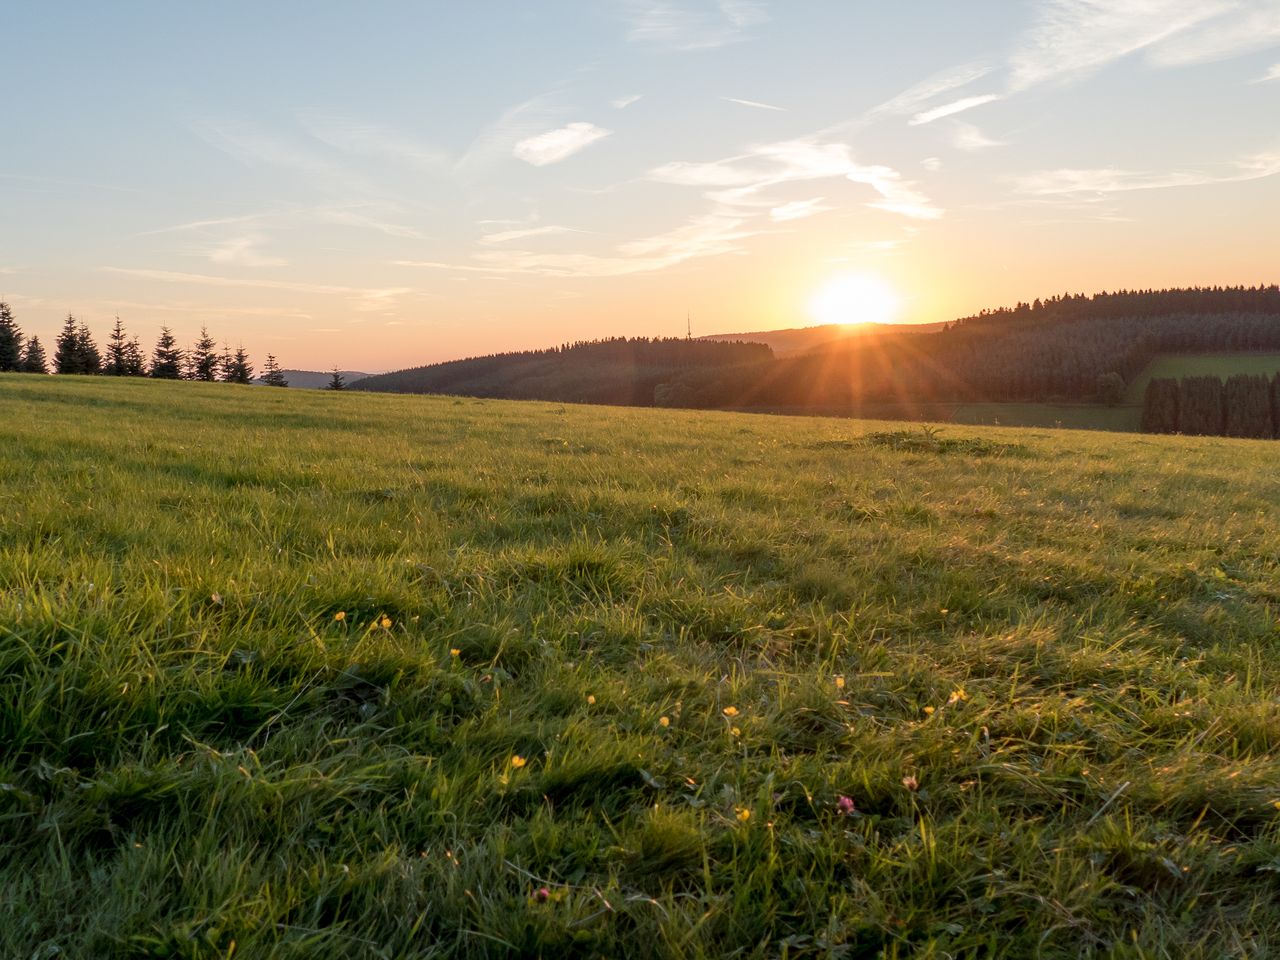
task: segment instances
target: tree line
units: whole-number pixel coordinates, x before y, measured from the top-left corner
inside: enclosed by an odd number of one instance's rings
[[[351,385],[351,389],[413,393],[440,393],[506,399],[540,399],[552,401],[646,406],[653,405],[663,385],[690,371],[699,379],[707,379],[727,370],[747,371],[774,358],[769,346],[757,343],[706,341],[683,338],[616,338],[566,343],[552,348],[496,354],[436,364],[368,377]]]
[[[1224,380],[1216,376],[1195,376],[1180,378],[1157,378],[1150,381],[1145,392],[1141,423],[1142,432],[1257,438],[1280,438],[1280,372],[1272,377],[1259,374],[1234,374]]]
[[[764,344],[676,339],[620,338],[564,344],[544,350],[490,355],[389,373],[362,380],[355,389],[594,403],[852,413],[879,405],[891,405],[904,416],[935,415],[938,405],[968,402],[1120,402],[1129,383],[1161,353],[1280,350],[1280,287],[1261,286],[1175,289],[1058,296],[963,318],[936,332],[890,328],[779,359]]]
[[[198,340],[188,349],[181,348],[171,330],[164,325],[149,357],[144,351],[139,336],[129,337],[122,321],[117,317],[104,349],[100,349],[88,325],[69,314],[56,339],[51,371],[59,374],[119,376],[248,384],[254,382],[254,366],[242,345],[233,351],[226,343],[219,352],[216,342],[203,326]],[[25,337],[7,303],[0,302],[0,372],[51,373],[50,362],[38,336]],[[264,385],[286,387],[288,383],[273,354],[268,354],[260,380]]]

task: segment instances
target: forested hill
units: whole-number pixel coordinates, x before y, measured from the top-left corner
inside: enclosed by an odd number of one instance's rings
[[[814,348],[803,354],[776,359],[765,344],[670,340],[612,340],[453,362],[368,378],[352,386],[362,389],[639,405],[858,412],[865,404],[896,403],[909,415],[911,406],[943,402],[1089,400],[1129,383],[1156,354],[1280,350],[1280,286],[1201,288],[1060,296],[982,313],[925,333],[884,328],[875,333]]]
[[[878,336],[888,333],[914,334],[937,331],[946,324],[938,323],[890,325],[875,323],[863,323],[851,325],[828,324],[799,328],[709,335],[698,338],[704,340],[727,341],[747,341],[767,344],[778,358],[800,354],[819,348],[871,336]]]
[[[481,397],[631,405],[687,405],[681,398],[664,392],[663,385],[687,376],[700,383],[729,371],[754,370],[773,361],[772,351],[764,344],[676,339],[616,338],[570,343],[548,349],[497,354],[436,364],[368,377],[350,385],[351,389],[411,393],[440,393]]]
[[[1280,285],[1254,287],[1210,287],[1104,292],[1089,296],[1082,294],[1067,294],[982,312],[956,321],[963,328],[992,323],[1006,326],[1013,321],[1036,323],[1168,316],[1182,314],[1214,315],[1239,313],[1280,315]]]
[[[704,391],[698,399],[707,406],[853,408],[868,402],[927,403],[933,402],[1091,400],[1106,390],[1103,380],[1117,378],[1126,385],[1158,354],[1280,350],[1280,287],[1267,287],[1128,292],[1050,299],[961,320],[936,333],[908,337],[886,334],[868,342],[821,347],[802,356],[776,361],[764,377],[741,390],[728,393]]]

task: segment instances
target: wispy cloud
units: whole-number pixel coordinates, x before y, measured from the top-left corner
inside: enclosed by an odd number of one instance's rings
[[[1230,57],[1280,43],[1280,7],[1272,0],[1126,0],[1122,3],[1099,0],[1042,0],[1035,24],[1025,36],[1011,61],[1010,88],[1017,91],[1045,82],[1067,80],[1087,75],[1123,57],[1141,53],[1149,62],[1163,66],[1178,66]]]
[[[503,231],[487,234],[479,238],[480,242],[486,244],[499,244],[537,237],[575,233],[581,233],[585,231],[562,226],[549,225],[540,227]]]
[[[650,44],[681,51],[707,50],[722,47],[745,39],[749,28],[765,22],[769,19],[765,4],[756,0],[721,0],[715,3],[677,3],[670,0],[620,0],[621,12],[628,25],[628,39],[635,42]]]
[[[784,112],[785,108],[761,102],[751,100],[728,97],[721,97],[724,101],[744,106],[763,110]]]
[[[691,260],[740,251],[740,241],[754,235],[754,231],[745,228],[743,218],[712,214],[698,217],[683,225],[665,233],[625,243],[604,255],[581,253],[536,253],[528,251],[496,251],[478,254],[473,262],[453,263],[438,261],[395,261],[402,266],[435,269],[451,272],[478,273],[493,275],[526,275],[568,278],[600,278],[622,276],[666,269]]]
[[[1226,165],[1227,169],[1192,169],[1164,172],[1132,171],[1115,168],[1081,169],[1061,169],[1041,172],[1018,178],[1014,188],[1021,194],[1039,197],[1065,195],[1105,194],[1120,192],[1243,182],[1280,175],[1280,150],[1242,157]]]
[[[393,306],[396,299],[415,292],[411,287],[381,288],[365,288],[328,284],[314,284],[302,282],[248,278],[236,278],[202,274],[141,268],[101,267],[102,272],[160,282],[234,288],[250,288],[310,294],[344,296],[357,303],[356,310],[375,310]]]
[[[909,125],[915,126],[928,124],[940,119],[951,116],[983,105],[1004,99],[1000,94],[987,94],[964,98],[918,113],[911,118]]]
[[[431,144],[417,141],[398,132],[376,124],[340,116],[312,114],[304,114],[300,119],[303,127],[313,138],[345,153],[394,161],[424,172],[439,173],[447,171],[452,165],[452,159],[447,152]]]
[[[1003,146],[1006,142],[993,139],[984,134],[977,126],[963,121],[955,121],[952,128],[952,143],[954,147],[966,152],[976,152],[994,147]]]
[[[872,118],[879,116],[916,114],[932,100],[968,85],[992,73],[991,64],[979,61],[956,66],[932,75],[872,109],[869,114]]]
[[[727,209],[739,210],[755,207],[772,208],[776,202],[761,196],[767,190],[789,183],[841,178],[869,186],[879,195],[866,206],[917,219],[937,219],[943,212],[895,170],[884,165],[865,165],[857,163],[848,144],[827,142],[811,137],[754,146],[745,154],[718,161],[699,163],[679,162],[662,165],[650,172],[649,177],[659,182],[715,188],[706,196]]]
[[[1252,81],[1254,83],[1263,83],[1280,80],[1280,62],[1270,67],[1265,74]]]
[[[776,222],[784,222],[804,219],[825,212],[831,211],[836,208],[824,203],[825,198],[819,197],[811,199],[794,201],[770,209],[770,218]]]
[[[499,162],[506,161],[511,157],[516,144],[534,135],[556,121],[559,109],[553,97],[541,94],[508,108],[494,121],[481,130],[454,164],[454,169],[465,174],[479,172]]]
[[[281,258],[264,255],[258,251],[265,239],[260,235],[246,235],[229,239],[217,244],[206,253],[211,262],[251,267],[266,267],[287,265],[287,261]]]
[[[195,220],[140,232],[137,236],[151,236],[172,233],[190,232],[208,234],[216,234],[229,227],[242,228],[251,225],[257,229],[260,242],[264,231],[292,230],[316,224],[331,224],[369,230],[391,236],[409,239],[424,239],[424,235],[414,227],[384,219],[395,214],[390,203],[369,203],[309,206],[287,206],[251,214]]]
[[[576,122],[559,129],[547,132],[522,140],[515,145],[514,152],[516,157],[534,166],[543,166],[563,161],[594,143],[611,135],[611,131],[587,122]]]
[[[616,109],[621,110],[625,109],[643,99],[643,94],[635,94],[628,96],[621,97],[611,101],[611,106]]]
[[[378,196],[381,192],[375,183],[344,164],[336,162],[315,149],[315,145],[248,122],[205,119],[192,124],[192,131],[211,145],[248,166],[269,166],[284,170],[331,196],[337,196],[349,201],[354,197],[364,198]]]

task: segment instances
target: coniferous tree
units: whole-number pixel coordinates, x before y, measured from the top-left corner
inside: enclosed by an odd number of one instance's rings
[[[1223,389],[1225,414],[1224,435],[1235,437],[1268,438],[1272,436],[1270,382],[1264,375],[1235,374],[1227,378]]]
[[[345,379],[337,367],[333,368],[329,383],[325,387],[326,390],[340,391],[346,389]]]
[[[1217,376],[1195,376],[1182,378],[1180,390],[1180,431],[1185,434],[1194,435],[1221,436],[1224,428],[1223,383]]]
[[[22,357],[22,344],[23,336],[14,319],[10,307],[6,302],[0,301],[0,372],[17,371],[21,369]]]
[[[1176,433],[1179,429],[1179,398],[1180,388],[1177,380],[1172,378],[1156,378],[1149,382],[1146,389],[1141,420],[1141,431],[1148,433]]]
[[[1102,402],[1110,406],[1118,405],[1124,398],[1125,383],[1120,374],[1110,371],[1099,376],[1097,383],[1097,390],[1099,398]]]
[[[249,356],[241,344],[228,361],[224,361],[222,377],[224,382],[243,384],[251,384],[253,377],[253,367],[250,362]]]
[[[76,374],[83,373],[82,361],[78,347],[78,338],[75,317],[69,313],[62,329],[57,337],[54,361],[55,369],[58,374]]]
[[[123,375],[133,377],[146,377],[146,361],[139,337],[135,336],[124,345],[123,352]]]
[[[188,375],[190,379],[199,381],[212,382],[217,380],[221,363],[220,359],[216,351],[216,343],[209,335],[206,328],[202,326],[200,337],[188,355]]]
[[[174,380],[181,379],[183,355],[171,330],[166,326],[162,326],[160,335],[153,353],[149,376],[153,378]]]
[[[21,368],[23,372],[32,373],[47,374],[48,370],[45,352],[37,335],[32,337],[28,340]]]
[[[109,376],[122,376],[126,375],[125,355],[127,343],[124,328],[119,315],[117,315],[114,326],[108,340],[106,356],[103,373]]]
[[[265,385],[279,387],[287,387],[288,383],[279,366],[274,355],[268,354],[265,362],[263,375],[260,381]]]
[[[76,331],[76,343],[75,347],[78,357],[79,372],[91,375],[101,374],[102,361],[100,352],[87,325],[82,320],[78,325]]]
[[[1276,438],[1280,439],[1280,373],[1277,373],[1271,380],[1270,388],[1271,392],[1272,436]]]

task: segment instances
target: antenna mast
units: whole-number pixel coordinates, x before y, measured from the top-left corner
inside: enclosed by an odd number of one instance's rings
[[[687,313],[687,339],[690,340],[692,339],[691,332],[691,314]]]

